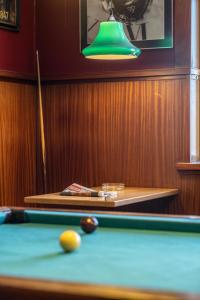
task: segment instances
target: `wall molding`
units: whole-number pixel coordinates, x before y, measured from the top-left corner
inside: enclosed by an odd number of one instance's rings
[[[24,81],[27,82],[27,81],[31,83],[35,84],[36,78],[36,76],[31,74],[24,73],[12,71],[6,70],[0,70],[0,80],[13,81],[13,80],[18,82],[22,81],[23,83]]]
[[[116,80],[125,81],[129,79],[132,80],[146,80],[171,79],[169,78],[174,79],[174,77],[178,78],[182,78],[188,76],[190,76],[190,68],[188,67],[182,67],[178,68],[170,68],[152,69],[134,70],[130,70],[119,72],[105,72],[104,74],[100,73],[98,73],[94,72],[91,77],[91,73],[87,73],[77,74],[75,76],[71,76],[71,74],[67,74],[60,76],[45,76],[45,74],[42,78],[42,82],[48,84],[48,83],[65,82],[89,81],[91,82],[94,81],[101,81]]]

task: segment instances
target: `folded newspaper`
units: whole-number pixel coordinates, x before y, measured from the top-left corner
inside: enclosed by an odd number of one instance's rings
[[[97,191],[93,189],[85,187],[75,183],[72,184],[63,190],[60,194],[60,195],[65,196],[77,196],[102,197],[115,197],[117,196],[117,192],[113,192]]]

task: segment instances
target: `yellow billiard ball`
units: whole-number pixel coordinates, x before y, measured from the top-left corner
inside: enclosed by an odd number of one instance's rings
[[[67,230],[69,231],[64,231],[60,236],[59,241],[61,246],[65,252],[71,252],[79,248],[81,244],[81,238],[79,234],[72,230]]]

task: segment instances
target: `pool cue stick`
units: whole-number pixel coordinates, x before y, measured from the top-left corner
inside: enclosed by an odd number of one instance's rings
[[[39,53],[37,49],[36,51],[37,67],[37,71],[38,89],[39,107],[39,121],[40,127],[39,125],[40,131],[41,146],[42,154],[42,163],[43,177],[43,181],[44,193],[47,193],[47,179],[46,160],[46,146],[44,128],[44,124],[43,107],[42,94],[41,87],[41,83],[40,68],[39,57]]]

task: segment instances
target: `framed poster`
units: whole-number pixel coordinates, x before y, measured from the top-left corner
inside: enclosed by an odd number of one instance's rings
[[[19,0],[0,0],[0,28],[8,29],[13,30],[19,30]]]
[[[173,48],[173,0],[100,0],[80,0],[80,19],[81,49],[83,49],[93,41],[98,31],[100,22],[108,20],[112,11],[116,20],[122,22],[127,36],[131,42],[138,47],[143,49],[166,48]]]

